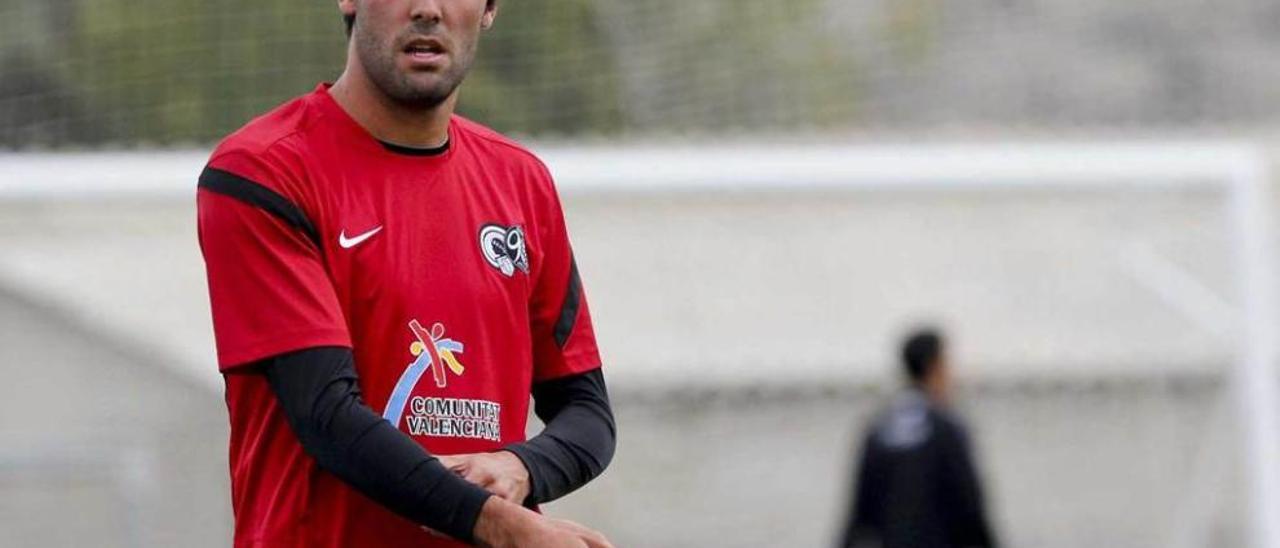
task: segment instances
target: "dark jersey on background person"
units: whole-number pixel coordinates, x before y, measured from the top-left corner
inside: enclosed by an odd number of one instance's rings
[[[340,477],[326,472],[302,443],[311,405],[324,401],[333,414],[323,413],[321,426],[348,433],[343,443],[364,440],[382,425],[368,418],[378,416],[393,428],[390,439],[410,439],[421,448],[401,447],[397,471],[410,475],[432,472],[424,484],[435,488],[451,480],[426,454],[480,453],[509,447],[529,465],[534,497],[553,497],[565,487],[538,486],[537,451],[522,452],[530,392],[540,388],[550,408],[556,394],[590,392],[556,382],[594,372],[603,393],[594,333],[555,188],[545,167],[521,146],[456,115],[448,126],[448,147],[429,154],[383,145],[355,122],[322,87],[254,121],[219,144],[202,175],[198,194],[199,236],[206,263],[220,369],[224,374],[231,425],[232,496],[237,546],[450,546],[456,543],[425,531],[409,518],[423,509],[368,498],[381,494],[369,485],[395,485],[386,477]],[[484,495],[455,486],[449,489],[456,505],[440,512],[468,512],[472,524]],[[319,375],[263,374],[273,368],[286,374],[315,367]],[[368,450],[356,460],[367,465],[380,457]],[[325,460],[337,467],[350,466],[349,456]],[[452,515],[441,523],[466,525],[469,519]],[[467,530],[448,531],[466,541]]]
[[[839,547],[936,548],[990,547],[997,545],[987,521],[980,481],[974,466],[967,432],[957,417],[934,404],[918,390],[910,389],[900,394],[873,422],[862,442],[861,455],[855,473],[856,482],[850,517],[840,542]]]

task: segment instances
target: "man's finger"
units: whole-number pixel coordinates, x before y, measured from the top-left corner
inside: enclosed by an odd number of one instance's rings
[[[462,477],[466,480],[479,486],[486,487],[490,484],[496,481],[495,477],[485,471],[469,467],[462,471]]]
[[[589,548],[614,548],[604,535],[596,531],[575,522],[567,520],[557,520],[561,526],[566,528],[575,534],[587,544]]]
[[[465,467],[466,461],[465,455],[448,455],[444,456],[437,456],[438,460],[447,468],[454,471],[458,471],[460,469]]]
[[[613,546],[603,534],[583,526],[579,526],[578,534],[590,548],[613,548]]]
[[[516,491],[511,484],[511,482],[506,482],[496,481],[484,487],[494,494],[501,497],[506,500],[518,504],[523,501],[516,501]]]
[[[446,535],[442,534],[435,530],[425,526],[420,526],[420,529],[436,537],[445,538],[451,538]]]
[[[593,532],[594,534],[590,536],[586,536],[582,537],[588,548],[614,548],[614,546],[601,534],[597,532]]]

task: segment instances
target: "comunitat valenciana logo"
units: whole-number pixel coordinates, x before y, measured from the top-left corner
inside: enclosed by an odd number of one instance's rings
[[[445,337],[445,327],[440,323],[434,323],[429,331],[416,320],[411,320],[408,325],[416,340],[410,343],[409,352],[414,357],[395,386],[384,411],[383,417],[398,428],[403,427],[410,435],[477,439],[501,442],[501,404],[490,400],[449,397],[439,395],[412,395],[421,378],[430,370],[436,387],[442,390],[448,386],[449,373],[461,376],[465,369],[455,356],[465,349],[461,342]]]
[[[384,411],[384,418],[394,424],[398,424],[409,395],[427,370],[431,370],[436,385],[441,388],[447,387],[449,371],[457,375],[462,375],[465,369],[454,354],[463,354],[465,346],[460,342],[445,337],[445,327],[440,323],[435,323],[429,332],[417,320],[413,319],[408,324],[416,340],[411,343],[409,351],[416,358],[407,367],[395,387]]]

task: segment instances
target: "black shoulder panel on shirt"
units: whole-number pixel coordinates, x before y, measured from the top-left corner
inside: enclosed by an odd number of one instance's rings
[[[323,249],[318,231],[299,207],[280,194],[261,184],[220,169],[206,167],[200,175],[198,186],[207,190],[230,197],[252,206],[259,208],[289,224],[303,231],[319,250]]]
[[[565,296],[558,319],[554,327],[554,337],[559,347],[564,347],[573,331],[575,325],[581,298],[581,283],[575,257],[571,257],[571,271]]]

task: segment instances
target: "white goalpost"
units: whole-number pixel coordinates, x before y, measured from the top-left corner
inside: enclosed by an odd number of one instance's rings
[[[1236,366],[1235,385],[1239,393],[1242,421],[1246,426],[1246,455],[1251,481],[1251,518],[1255,545],[1270,548],[1280,546],[1280,457],[1280,440],[1276,380],[1274,365],[1277,347],[1276,282],[1273,258],[1269,250],[1271,244],[1270,229],[1274,224],[1268,207],[1266,160],[1260,153],[1242,150],[1225,158],[1231,170],[1228,186],[1231,197],[1230,206],[1234,216],[1239,294],[1243,309],[1243,349]]]

